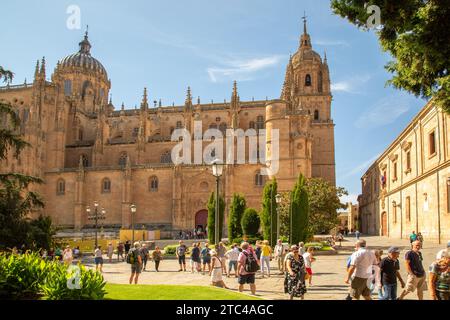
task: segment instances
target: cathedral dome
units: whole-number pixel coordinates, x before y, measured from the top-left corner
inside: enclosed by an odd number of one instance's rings
[[[84,40],[79,43],[80,49],[77,53],[72,54],[65,57],[61,60],[59,65],[61,69],[68,68],[79,68],[83,71],[91,72],[99,74],[107,78],[107,74],[106,70],[102,64],[98,60],[91,56],[90,52],[91,46],[90,42],[88,40],[88,36],[87,32],[85,33]]]
[[[318,53],[311,49],[303,49],[305,50],[300,50],[294,54],[293,59],[292,57],[294,66],[298,66],[299,65],[301,61],[315,61],[322,62],[321,56]]]

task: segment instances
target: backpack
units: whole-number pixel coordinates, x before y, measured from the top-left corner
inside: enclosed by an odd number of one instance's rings
[[[254,273],[258,271],[259,270],[259,266],[253,254],[254,253],[249,254],[244,251],[243,252],[243,253],[246,257],[245,265],[244,266],[244,270],[249,273]]]
[[[135,248],[134,250],[130,250],[126,257],[126,262],[129,264],[136,264],[138,261],[137,255],[137,251]]]

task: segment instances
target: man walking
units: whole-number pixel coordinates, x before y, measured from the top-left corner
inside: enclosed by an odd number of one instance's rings
[[[131,264],[131,275],[129,281],[131,285],[134,277],[134,283],[137,284],[139,276],[142,270],[142,260],[141,253],[139,247],[139,242],[135,242],[133,248],[128,252],[127,259],[127,263]]]
[[[255,274],[259,267],[259,262],[254,251],[250,246],[248,242],[243,242],[241,245],[242,251],[239,255],[238,260],[238,271],[239,275],[238,279],[239,287],[239,291],[242,292],[243,290],[244,284],[249,284],[252,294],[255,295],[256,291],[255,278]]]
[[[399,300],[402,300],[408,293],[413,292],[417,289],[417,295],[419,300],[423,300],[423,293],[427,288],[426,279],[426,275],[422,263],[422,256],[420,252],[421,246],[419,241],[417,240],[412,243],[412,250],[408,251],[405,256],[405,263],[408,275],[407,276],[407,281],[406,286],[400,295]]]
[[[141,254],[143,261],[143,271],[146,271],[146,267],[149,256],[149,250],[146,244],[144,243],[142,246],[141,250]]]
[[[280,274],[284,274],[284,261],[287,251],[287,249],[283,244],[281,239],[277,239],[277,244],[274,249],[274,253],[275,259],[277,259],[278,264],[278,268],[280,272]]]
[[[403,289],[405,287],[405,283],[402,278],[399,271],[400,269],[400,265],[398,259],[401,250],[397,247],[390,247],[388,250],[388,256],[382,259],[380,265],[381,281],[384,292],[383,296],[380,300],[397,300],[397,278],[400,282]]]
[[[177,271],[186,271],[186,264],[185,257],[187,249],[187,248],[183,241],[181,240],[179,241],[179,245],[176,249],[176,256],[177,256],[180,267],[181,268]]]
[[[358,250],[352,254],[350,264],[345,281],[348,285],[354,272],[355,276],[351,282],[351,295],[353,299],[359,300],[361,295],[363,296],[365,300],[371,300],[371,292],[367,285],[367,280],[371,275],[372,266],[378,264],[375,254],[371,251],[366,249],[366,241],[361,239],[357,241],[355,247]]]

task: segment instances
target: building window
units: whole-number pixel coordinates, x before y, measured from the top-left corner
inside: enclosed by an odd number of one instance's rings
[[[65,96],[70,96],[72,93],[72,84],[71,80],[65,80],[64,83],[64,92]]]
[[[405,206],[406,214],[406,219],[407,221],[411,221],[410,206],[410,197],[408,197],[410,196],[406,197],[406,208]]]
[[[84,154],[80,157],[82,157],[82,161],[83,167],[88,167],[89,165],[88,157]]]
[[[118,164],[120,165],[118,166],[124,167],[126,165],[127,159],[127,155],[126,153],[122,153],[120,156]]]
[[[221,118],[220,117],[216,117],[215,121],[216,119],[216,122],[220,122],[221,120]]]
[[[434,131],[429,134],[429,156],[433,156],[436,152],[436,146],[435,131]]]
[[[406,168],[407,172],[410,172],[411,170],[411,153],[412,152],[408,151],[406,153]]]
[[[139,132],[139,128],[138,127],[134,127],[133,130],[132,135],[133,137],[137,137]]]
[[[316,110],[314,112],[314,120],[319,120],[319,112],[320,111]]]
[[[255,175],[255,182],[254,180],[255,186],[256,186],[260,187],[264,185],[264,176],[260,174],[259,170]]]
[[[217,129],[217,124],[215,123],[213,123],[209,125],[209,129]]]
[[[250,121],[249,124],[249,129],[255,129],[255,122],[254,121]]]
[[[105,177],[102,181],[102,193],[110,193],[111,191],[111,183],[110,179],[106,178]]]
[[[260,115],[260,116],[257,117],[256,125],[256,129],[264,129],[264,117]]]
[[[149,181],[149,191],[152,192],[157,192],[158,190],[158,178],[156,176],[152,176]]]
[[[65,193],[65,181],[63,179],[59,179],[57,182],[57,195],[64,195]]]
[[[395,181],[397,181],[398,177],[397,172],[397,161],[396,161],[394,162],[393,163],[393,176],[392,180]]]
[[[182,122],[181,121],[177,121],[176,126],[177,129],[181,129],[182,127]]]
[[[311,77],[308,73],[305,77],[305,86],[311,86]]]
[[[172,162],[171,157],[171,153],[168,151],[167,151],[163,153],[160,158],[160,162],[163,163],[170,163]]]
[[[393,223],[397,223],[397,205],[395,201],[394,200],[392,205],[393,207],[392,211],[393,215]]]

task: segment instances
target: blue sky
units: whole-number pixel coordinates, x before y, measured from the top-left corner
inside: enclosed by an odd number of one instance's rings
[[[151,100],[162,100],[163,105],[183,104],[187,86],[191,86],[194,97],[200,96],[202,102],[230,100],[233,79],[237,81],[241,100],[279,98],[289,55],[297,50],[299,37],[303,29],[301,19],[305,10],[308,17],[308,30],[312,38],[313,48],[322,55],[326,49],[331,75],[333,96],[332,114],[335,124],[336,168],[337,184],[346,188],[354,200],[361,190],[360,179],[363,172],[392,141],[423,106],[426,101],[384,85],[390,76],[383,67],[390,57],[381,50],[374,33],[361,31],[343,19],[332,14],[328,1],[269,0],[121,1],[19,1],[1,1],[0,11],[4,12],[0,34],[3,46],[0,56],[0,65],[15,72],[15,83],[23,83],[24,79],[32,80],[36,60],[45,56],[47,61],[47,75],[50,75],[57,61],[67,55],[78,51],[78,43],[83,37],[85,25],[89,24],[89,37],[92,47],[91,53],[105,66],[112,84],[113,101],[117,109],[123,101],[127,109],[139,105],[144,87],[148,88]],[[81,11],[81,29],[68,29],[66,22],[70,15],[66,12],[69,5],[77,5]]]

